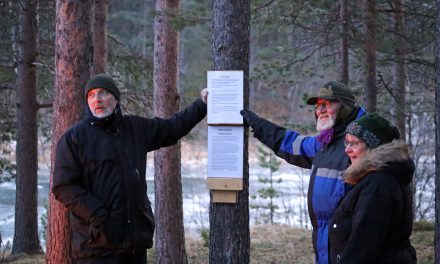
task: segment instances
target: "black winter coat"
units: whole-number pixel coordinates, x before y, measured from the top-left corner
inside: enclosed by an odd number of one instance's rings
[[[136,116],[122,116],[118,106],[114,114],[106,120],[96,120],[89,112],[87,117],[69,129],[61,138],[57,146],[52,191],[56,199],[62,202],[70,211],[70,221],[72,233],[72,251],[74,258],[82,258],[142,252],[151,247],[155,223],[149,199],[147,195],[146,172],[146,158],[147,152],[175,144],[180,138],[184,136],[199,122],[206,116],[206,105],[199,98],[192,105],[168,119],[156,118],[149,119]]]
[[[410,186],[414,169],[414,162],[410,159],[408,148],[401,142],[393,142],[368,151],[365,156],[345,172],[344,177],[350,182],[358,182],[344,198],[335,211],[331,220],[329,227],[330,263],[354,263],[358,264],[365,263],[386,264],[384,263],[403,264],[416,263],[416,253],[409,240],[412,230],[413,217],[412,212],[412,198]]]

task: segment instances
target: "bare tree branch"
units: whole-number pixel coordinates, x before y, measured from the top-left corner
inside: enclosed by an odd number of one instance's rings
[[[262,4],[262,5],[255,7],[256,8],[252,11],[255,12],[257,10],[265,8],[269,6],[276,1],[274,0],[270,0],[269,2],[265,3]]]
[[[37,62],[33,62],[32,64],[38,67],[43,67],[49,69],[50,72],[53,73],[55,72],[55,69],[49,65],[45,63]]]
[[[0,67],[5,68],[12,68],[10,69],[17,67],[17,62],[0,62]]]
[[[15,83],[0,83],[0,90],[15,90]]]
[[[53,103],[51,102],[46,102],[42,103],[38,103],[38,109],[46,108],[50,108],[53,107]]]

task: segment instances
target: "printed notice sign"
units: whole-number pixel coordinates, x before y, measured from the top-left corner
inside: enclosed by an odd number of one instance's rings
[[[243,119],[239,111],[243,109],[243,71],[208,71],[207,74],[208,102],[208,106],[207,121],[208,125],[243,125]]]
[[[233,178],[237,178],[241,179],[243,176],[243,134],[244,130],[242,126],[208,126],[208,170],[207,177]]]

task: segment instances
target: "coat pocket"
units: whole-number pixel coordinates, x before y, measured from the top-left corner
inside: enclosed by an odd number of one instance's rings
[[[88,246],[96,248],[100,248],[119,249],[130,248],[128,237],[129,235],[127,222],[123,214],[113,214],[108,217],[101,225],[97,226],[91,224],[89,227],[89,233],[90,239],[88,242]]]
[[[70,215],[70,222],[72,233],[72,251],[75,252],[82,252],[86,246],[90,238],[88,232],[89,225],[86,221],[77,216],[71,212]]]
[[[137,223],[136,244],[136,248],[141,250],[147,248],[151,248],[153,245],[153,239],[155,227],[155,223],[154,216],[152,210],[151,205],[148,201],[142,209],[139,211],[140,215],[139,215]]]

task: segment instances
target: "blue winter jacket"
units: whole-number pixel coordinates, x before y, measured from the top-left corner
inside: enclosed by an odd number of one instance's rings
[[[302,135],[295,131],[286,129],[278,126],[262,118],[255,116],[255,120],[249,122],[254,130],[254,137],[255,137],[274,151],[276,155],[284,159],[289,163],[304,168],[311,169],[308,192],[308,209],[310,218],[313,228],[313,244],[315,252],[316,263],[321,264],[328,264],[329,247],[328,242],[328,224],[332,216],[334,210],[340,201],[346,194],[350,187],[348,184],[345,184],[342,178],[343,172],[349,165],[349,158],[345,152],[344,139],[345,129],[350,122],[358,118],[364,114],[365,110],[360,107],[356,107],[345,121],[335,127],[335,135],[330,143],[323,147],[317,140],[317,136],[308,136]]]

